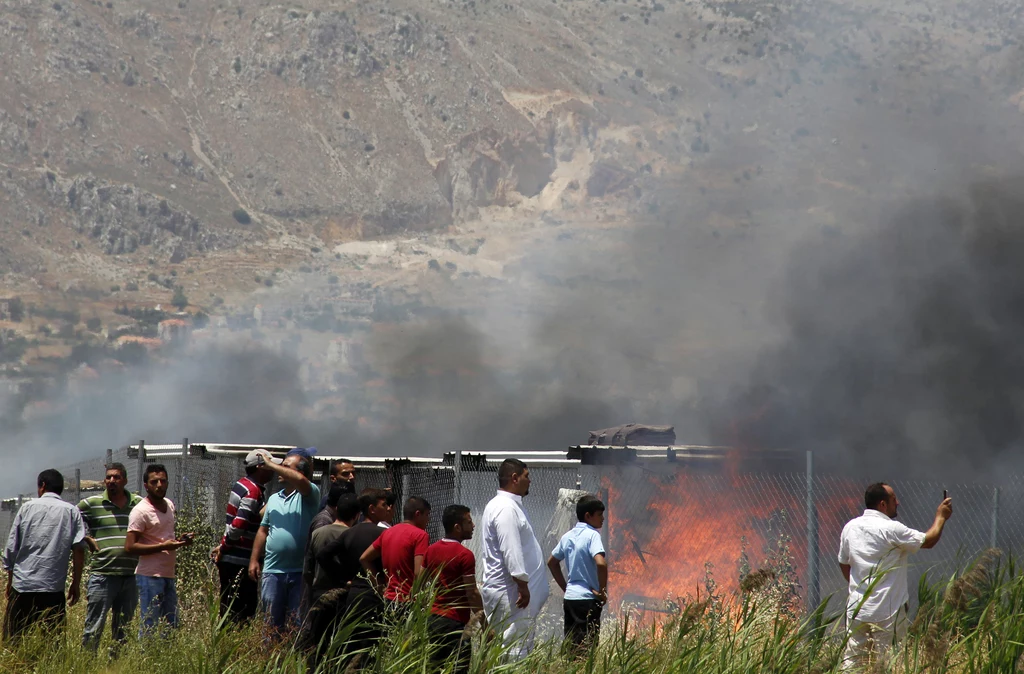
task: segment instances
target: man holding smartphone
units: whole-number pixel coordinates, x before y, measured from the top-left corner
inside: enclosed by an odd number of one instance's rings
[[[136,571],[136,582],[138,589],[141,621],[139,634],[141,638],[152,633],[158,622],[162,621],[172,628],[178,625],[175,575],[176,549],[191,544],[194,534],[189,532],[175,537],[175,506],[170,499],[165,498],[168,486],[168,475],[164,465],[150,464],[144,472],[144,481],[147,497],[140,502],[131,511],[124,548],[126,553],[140,556]]]
[[[865,510],[863,514],[847,523],[842,532],[838,560],[842,571],[849,584],[847,611],[848,640],[843,659],[843,671],[859,670],[874,655],[882,655],[904,635],[907,627],[907,607],[909,599],[907,572],[908,557],[919,550],[932,548],[938,543],[945,524],[952,515],[952,500],[944,493],[931,527],[925,532],[917,531],[897,521],[899,502],[892,487],[883,481],[869,486],[865,493]]]

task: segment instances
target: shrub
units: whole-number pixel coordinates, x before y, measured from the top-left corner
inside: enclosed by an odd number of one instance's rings
[[[87,329],[93,332],[99,331],[102,326],[101,319],[94,316],[87,319],[86,324]]]
[[[8,304],[8,308],[11,322],[21,322],[24,317],[24,303],[20,297],[13,297]]]
[[[121,291],[121,286],[119,285],[112,285],[110,288],[110,292],[114,293],[117,292]]]
[[[171,300],[171,304],[180,310],[184,310],[188,306],[189,302],[181,286],[177,286],[175,289]]]
[[[241,208],[236,208],[232,213],[232,215],[237,222],[244,225],[247,225],[251,223],[251,218],[247,211]]]
[[[332,285],[337,285],[339,282],[339,277],[336,275],[330,275],[327,280],[328,283]]]
[[[138,291],[139,287],[136,282],[132,281],[127,283],[124,290],[133,292]]]

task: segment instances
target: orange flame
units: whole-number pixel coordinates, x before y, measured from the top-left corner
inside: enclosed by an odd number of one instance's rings
[[[803,475],[758,475],[738,473],[735,462],[730,460],[724,475],[711,475],[681,471],[666,475],[621,474],[602,480],[608,497],[607,525],[608,529],[610,607],[618,608],[624,600],[639,597],[660,601],[707,595],[706,576],[710,570],[718,594],[726,599],[739,591],[740,563],[745,551],[749,564],[748,572],[764,566],[767,554],[777,554],[781,545],[802,588],[806,588],[807,546],[806,494]],[[829,498],[816,498],[821,564],[828,564],[844,523],[859,513],[858,487],[845,483],[830,485]]]

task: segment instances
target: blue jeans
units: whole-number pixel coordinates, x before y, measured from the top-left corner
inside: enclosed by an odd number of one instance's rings
[[[302,572],[287,572],[285,573],[266,573],[262,574],[261,591],[261,602],[269,624],[279,631],[292,627],[298,626],[298,618],[302,587]]]
[[[175,579],[137,575],[136,580],[138,588],[140,614],[141,620],[139,634],[140,639],[153,632],[159,621],[163,620],[172,628],[178,626],[177,609],[177,599]]]
[[[104,575],[92,573],[86,585],[87,606],[85,624],[82,640],[83,646],[93,651],[97,650],[106,623],[107,613],[112,611],[112,636],[116,643],[124,643],[126,639],[125,628],[131,620],[136,609],[138,598],[135,575]]]

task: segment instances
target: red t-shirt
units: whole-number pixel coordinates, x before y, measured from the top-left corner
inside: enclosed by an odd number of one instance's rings
[[[443,539],[429,546],[424,561],[425,573],[438,576],[437,594],[432,609],[432,613],[466,624],[470,618],[470,610],[463,586],[463,577],[475,575],[476,562],[473,553],[459,542],[448,539]]]
[[[414,577],[414,557],[425,556],[430,540],[425,530],[404,522],[386,529],[373,543],[373,547],[380,551],[383,570],[388,577],[388,582],[384,595],[385,599],[397,601],[409,601]]]

